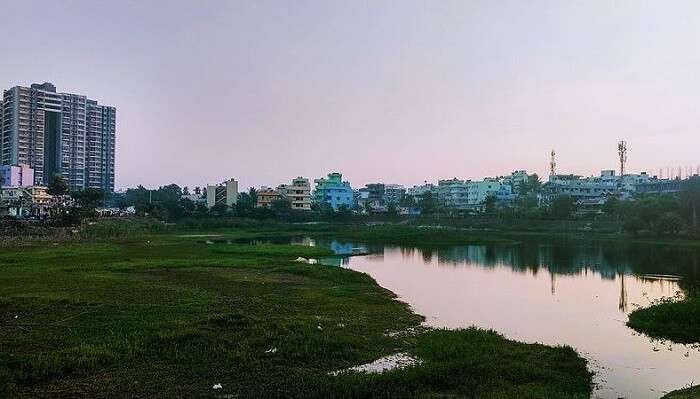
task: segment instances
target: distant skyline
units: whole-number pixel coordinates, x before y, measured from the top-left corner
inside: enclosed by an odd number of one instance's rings
[[[471,179],[508,174],[516,168],[547,175],[550,149],[556,149],[558,168],[562,173],[598,174],[601,169],[618,169],[616,142],[628,141],[628,171],[647,171],[700,165],[700,51],[700,3],[693,1],[532,1],[400,1],[345,2],[337,1],[117,1],[0,1],[3,20],[0,29],[0,88],[52,81],[58,91],[85,94],[117,109],[117,189],[140,184],[150,187],[172,183],[193,186],[217,183],[234,176],[242,186],[273,186],[299,176],[317,178],[338,170],[355,186],[378,181],[408,185],[454,177]]]

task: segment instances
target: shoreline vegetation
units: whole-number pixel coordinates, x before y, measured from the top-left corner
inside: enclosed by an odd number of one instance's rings
[[[700,299],[695,291],[694,293],[686,293],[687,297],[681,300],[664,300],[647,307],[634,310],[630,315],[627,325],[637,331],[654,338],[665,339],[678,343],[691,344],[700,343]]]
[[[695,399],[700,398],[700,386],[695,386],[689,388],[678,390],[671,392],[663,397],[662,399]]]
[[[477,222],[468,223],[447,219],[417,219],[341,222],[335,221],[289,222],[274,220],[260,220],[234,217],[212,218],[192,218],[173,223],[142,217],[108,218],[84,222],[77,226],[64,228],[48,227],[35,227],[30,223],[0,221],[0,243],[0,247],[26,244],[34,242],[81,242],[117,239],[121,240],[138,239],[152,235],[194,232],[198,234],[228,234],[231,230],[251,232],[246,237],[272,237],[309,235],[318,236],[328,235],[338,239],[359,240],[369,240],[386,244],[425,245],[491,244],[514,244],[531,238],[564,241],[616,242],[630,244],[700,247],[700,239],[662,236],[634,235],[624,232],[616,224],[564,221],[540,221],[536,223],[515,224],[511,226],[491,223]]]
[[[179,228],[151,224],[141,220],[90,223],[74,234],[83,240],[58,242],[40,240],[19,246],[7,242],[0,255],[0,397],[225,397],[398,397],[589,398],[592,387],[592,376],[585,361],[571,347],[521,343],[506,339],[495,332],[477,329],[441,330],[421,328],[422,318],[366,274],[340,268],[322,267],[292,262],[296,258],[328,256],[327,249],[281,244],[244,244],[233,240],[298,236],[313,231],[319,234],[335,233],[324,226],[288,225],[286,229],[279,226],[249,225],[236,228]],[[416,365],[379,374],[343,373],[335,377],[328,373],[367,363],[394,353],[408,353],[421,361]],[[427,241],[426,234],[404,231],[401,239]],[[213,233],[235,241],[221,245],[204,237]],[[381,241],[386,231],[376,230],[365,236]],[[442,242],[449,237],[430,232],[433,242]],[[359,236],[361,231],[346,230],[348,237]],[[462,234],[454,240],[472,239]]]

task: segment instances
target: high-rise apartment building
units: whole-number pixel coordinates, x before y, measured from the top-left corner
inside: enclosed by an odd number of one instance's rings
[[[52,83],[34,84],[30,87],[16,86],[4,91],[1,109],[0,128],[0,165],[28,165],[34,169],[34,180],[36,185],[47,185],[55,175],[61,175],[68,183],[71,189],[98,188],[110,191],[114,190],[116,109],[113,107],[101,105],[85,96],[67,93],[58,93]]]

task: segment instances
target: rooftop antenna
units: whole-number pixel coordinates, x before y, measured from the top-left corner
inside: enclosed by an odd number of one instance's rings
[[[620,165],[620,176],[624,176],[625,170],[625,166],[627,159],[627,146],[626,141],[623,140],[618,143],[618,150]]]
[[[556,163],[555,156],[556,154],[554,149],[552,149],[551,152],[550,157],[551,155],[550,162],[550,175],[553,176],[557,173],[555,173],[556,167]]]

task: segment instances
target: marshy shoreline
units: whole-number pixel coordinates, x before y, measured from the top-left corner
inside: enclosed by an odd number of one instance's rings
[[[293,259],[329,256],[328,249],[264,242],[306,235],[401,245],[444,246],[462,244],[516,244],[531,237],[565,240],[581,239],[580,234],[561,235],[407,226],[360,226],[253,224],[243,221],[234,227],[170,226],[139,220],[128,222],[96,222],[54,241],[49,238],[4,245],[0,254],[0,308],[5,339],[0,352],[0,392],[9,397],[180,396],[210,397],[229,394],[244,397],[432,397],[436,396],[477,397],[589,398],[592,390],[592,375],[584,359],[568,346],[556,347],[515,342],[494,332],[474,328],[451,330],[421,328],[422,317],[367,275],[349,270],[296,263]],[[346,373],[329,377],[328,372],[355,367],[399,352],[420,358],[419,364],[378,374]],[[213,235],[228,245],[208,245],[204,242]],[[589,234],[582,239],[611,239],[602,235]],[[394,334],[417,328],[417,334]],[[245,244],[247,240],[264,241],[256,245]],[[223,388],[211,390],[216,383]]]

